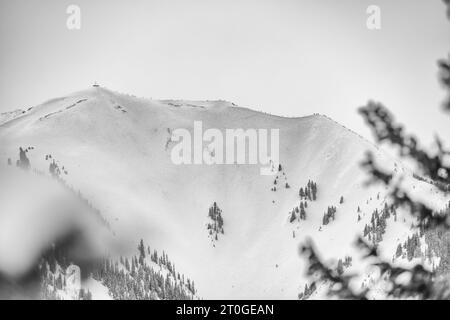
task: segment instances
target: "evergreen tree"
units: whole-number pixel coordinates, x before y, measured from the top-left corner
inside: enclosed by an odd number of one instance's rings
[[[397,258],[401,256],[402,256],[403,252],[402,249],[402,245],[400,244],[398,244],[396,252],[396,256]]]
[[[306,212],[303,206],[300,210],[300,219],[305,220],[306,220]]]
[[[339,258],[337,268],[336,270],[338,274],[338,275],[342,275],[344,273],[344,269],[342,260],[340,259]]]
[[[294,211],[292,211],[291,214],[290,219],[290,223],[294,222],[296,220],[296,216]]]
[[[18,166],[23,169],[29,169],[30,165],[30,162],[26,154],[26,151],[23,150],[21,146],[19,149],[19,155]]]
[[[145,256],[146,256],[145,252],[145,248],[144,243],[142,238],[138,246],[139,256],[139,262],[140,264],[144,264]]]
[[[301,198],[302,200],[305,196],[305,194],[303,188],[301,187],[299,191],[300,200]]]
[[[312,194],[312,199],[314,202],[317,198],[317,187],[316,183],[312,182],[311,186]]]

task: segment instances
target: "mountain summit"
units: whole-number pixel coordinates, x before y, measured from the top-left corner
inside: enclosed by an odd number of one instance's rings
[[[117,93],[98,86],[49,101],[0,121],[0,159],[2,168],[7,165],[9,158],[14,165],[20,147],[30,148],[27,154],[33,168],[46,171],[49,165],[49,154],[61,171],[61,177],[66,183],[82,193],[100,212],[111,228],[111,241],[105,241],[104,249],[121,256],[136,250],[136,244],[141,238],[153,248],[168,253],[178,268],[194,279],[199,296],[205,298],[296,299],[305,286],[304,259],[298,255],[299,243],[310,237],[328,260],[353,257],[354,264],[347,268],[358,268],[355,250],[352,245],[357,236],[363,234],[365,225],[369,224],[374,210],[383,208],[388,201],[384,186],[364,186],[368,176],[359,165],[366,151],[371,151],[379,164],[396,175],[401,175],[418,191],[432,188],[425,182],[416,180],[402,165],[353,132],[325,116],[319,115],[297,118],[287,118],[261,113],[223,101],[150,100]],[[175,144],[172,133],[181,127],[192,132],[195,121],[201,121],[204,129],[279,129],[279,165],[272,176],[259,175],[259,166],[249,164],[177,165],[171,161],[171,151]],[[389,252],[394,252],[399,241],[408,236],[408,224],[389,223],[384,236],[394,239],[387,244]]]

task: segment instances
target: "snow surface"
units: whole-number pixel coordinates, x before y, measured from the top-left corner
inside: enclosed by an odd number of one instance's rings
[[[25,111],[24,111],[20,109],[9,112],[1,113],[0,114],[0,125],[7,122],[12,119],[16,118],[22,114],[26,113],[25,112]]]
[[[382,186],[365,186],[368,176],[359,165],[366,151],[372,151],[378,164],[405,179],[404,183],[419,193],[430,194],[437,209],[442,208],[446,200],[440,198],[429,184],[416,180],[404,166],[361,137],[325,116],[317,115],[299,118],[285,118],[256,112],[225,101],[205,101],[149,100],[118,93],[99,87],[79,92],[49,101],[8,120],[0,125],[0,168],[6,166],[7,158],[17,159],[19,147],[34,146],[29,155],[32,167],[45,171],[49,167],[44,155],[50,154],[69,171],[64,180],[85,195],[110,223],[112,231],[110,241],[104,241],[106,251],[119,255],[134,251],[140,238],[158,250],[167,252],[179,270],[195,281],[199,296],[203,298],[264,299],[296,299],[307,281],[304,274],[305,259],[299,255],[299,245],[307,238],[311,238],[325,260],[335,261],[348,255],[355,261],[350,270],[363,270],[364,266],[358,263],[359,252],[353,246],[356,237],[361,234],[374,209],[383,208],[387,190]],[[170,151],[174,144],[171,140],[171,132],[178,127],[192,130],[194,121],[203,121],[203,128],[231,128],[280,129],[280,158],[290,189],[277,185],[277,192],[272,191],[274,177],[259,175],[259,165],[175,165],[171,162]],[[299,204],[298,189],[306,185],[310,178],[318,184],[318,200],[308,204],[306,221],[289,223],[289,212]],[[384,244],[387,259],[391,259],[398,244],[410,234],[410,221],[401,217],[396,224],[389,222]],[[225,234],[213,245],[206,230],[208,209],[215,201],[222,210]],[[331,204],[337,207],[336,220],[321,228],[323,214]],[[90,287],[94,297],[106,297],[103,287],[92,279]],[[361,221],[357,221],[357,206],[361,207]],[[341,196],[345,199],[344,204],[338,204]],[[1,259],[9,256],[0,251]]]

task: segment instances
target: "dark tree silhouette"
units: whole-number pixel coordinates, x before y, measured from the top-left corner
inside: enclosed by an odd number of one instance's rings
[[[373,132],[378,143],[388,143],[398,149],[400,157],[411,159],[416,164],[422,175],[442,192],[446,194],[450,191],[450,167],[445,164],[444,158],[450,156],[450,151],[446,149],[440,139],[436,138],[437,153],[431,154],[420,147],[416,137],[406,133],[403,127],[395,122],[393,117],[387,109],[380,103],[370,101],[366,106],[361,107],[359,111]],[[389,288],[386,292],[387,296],[398,298],[414,297],[421,299],[450,299],[450,288],[445,281],[436,281],[436,274],[427,270],[419,264],[411,268],[399,268],[381,259],[376,248],[359,238],[356,245],[365,253],[365,258],[370,258],[372,265],[379,268],[381,277],[385,277],[390,284]],[[447,211],[437,213],[420,201],[411,198],[398,182],[393,181],[392,175],[377,167],[373,154],[368,153],[362,165],[367,170],[370,177],[369,183],[380,182],[391,187],[392,190],[389,195],[395,206],[405,208],[417,221],[416,227],[422,231],[438,232],[437,230],[450,230],[450,220]],[[354,275],[341,275],[336,271],[324,264],[320,259],[310,241],[301,247],[301,253],[307,256],[309,264],[307,271],[308,276],[316,275],[321,280],[330,283],[329,295],[347,299],[368,299],[369,289],[365,288],[356,291],[349,285]],[[450,54],[447,60],[440,60],[438,64],[441,82],[448,95],[444,105],[444,112],[450,111]],[[450,0],[443,0],[447,7],[447,15],[450,20]],[[410,276],[408,281],[396,281],[399,277],[406,274]],[[401,250],[397,250],[397,255],[401,254]]]

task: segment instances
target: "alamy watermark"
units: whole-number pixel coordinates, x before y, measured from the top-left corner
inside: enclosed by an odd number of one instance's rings
[[[75,4],[70,4],[66,9],[66,13],[68,16],[66,20],[66,27],[70,30],[81,30],[81,8]],[[381,30],[381,8],[377,5],[369,5],[366,10],[367,17],[366,22],[366,27],[370,30]]]
[[[271,175],[275,174],[279,164],[279,129],[224,129],[225,133],[218,129],[214,128],[210,128],[204,131],[202,121],[194,121],[193,136],[190,131],[184,128],[180,128],[173,130],[170,142],[176,142],[171,151],[171,159],[174,164],[179,165],[183,164],[188,165],[192,164],[199,165],[203,164],[208,165],[240,164],[261,165],[260,172],[261,175]],[[269,132],[270,130],[270,151],[269,148]]]
[[[366,27],[370,30],[380,30],[381,28],[381,9],[379,6],[375,5],[371,5],[367,7],[366,12],[368,15],[366,22]]]
[[[81,10],[79,6],[77,5],[72,4],[67,7],[66,12],[68,15],[66,22],[66,27],[70,30],[80,30],[81,28]]]

